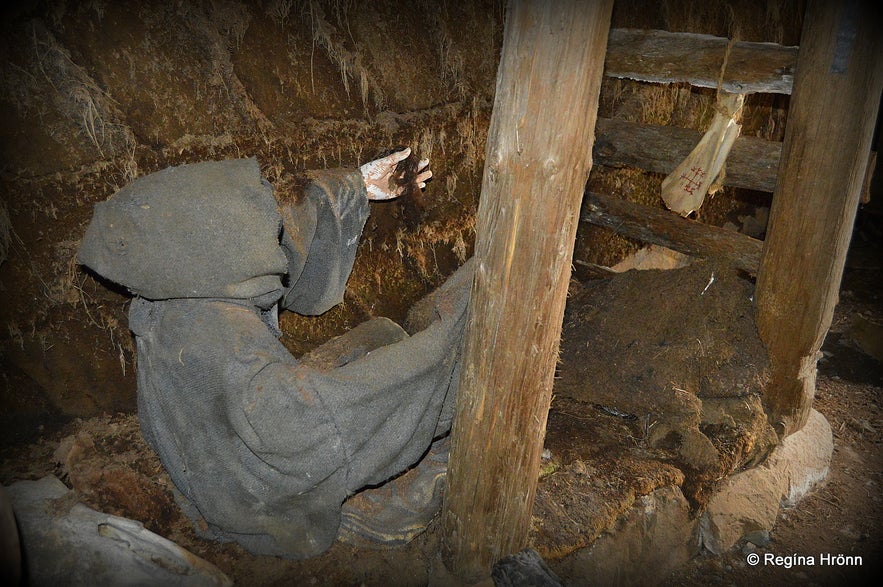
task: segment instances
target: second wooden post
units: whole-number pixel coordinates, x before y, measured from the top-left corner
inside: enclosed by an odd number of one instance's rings
[[[863,183],[883,86],[883,19],[877,6],[869,0],[846,2],[815,0],[808,3],[801,40],[794,87],[787,121],[778,180],[774,194],[756,289],[758,331],[769,351],[772,374],[765,398],[772,422],[782,438],[802,428],[809,416],[815,391],[817,356],[831,324]]]
[[[581,200],[591,165],[591,152],[613,0],[548,2],[544,0],[513,0],[507,15],[477,221],[475,276],[466,330],[463,363],[448,478],[449,487],[444,516],[445,556],[448,566],[464,580],[487,576],[495,561],[526,546],[546,427]]]

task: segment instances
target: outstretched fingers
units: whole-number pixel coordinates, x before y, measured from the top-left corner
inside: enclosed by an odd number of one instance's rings
[[[432,177],[433,173],[428,167],[429,163],[429,159],[424,159],[419,162],[417,170],[418,174],[415,179],[415,182],[420,189],[426,188],[426,181]]]
[[[385,164],[391,168],[395,167],[398,163],[409,157],[411,153],[411,147],[407,147],[401,151],[395,152],[380,160]]]

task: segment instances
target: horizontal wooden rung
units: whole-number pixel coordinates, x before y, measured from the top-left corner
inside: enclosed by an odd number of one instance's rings
[[[584,197],[581,220],[611,229],[620,234],[643,242],[663,246],[685,254],[703,258],[722,260],[755,276],[759,266],[763,242],[743,234],[681,217],[669,211],[638,204],[603,194],[587,192]]]
[[[596,125],[596,137],[593,150],[593,163],[614,167],[630,167],[663,174],[671,173],[690,153],[702,137],[701,131],[675,127],[646,125],[615,119],[598,118]],[[744,136],[737,139],[728,157],[723,185],[766,192],[774,192],[781,153],[782,143]]]
[[[717,88],[720,80],[721,89],[734,93],[770,93],[791,94],[796,65],[798,48],[779,45],[774,43],[734,42],[728,51],[729,39],[700,34],[634,29],[612,29],[609,36],[605,68],[605,76],[657,83],[686,82],[699,87]]]

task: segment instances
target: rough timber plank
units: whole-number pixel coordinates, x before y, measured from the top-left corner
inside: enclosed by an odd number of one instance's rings
[[[725,58],[726,64],[721,89],[734,93],[769,93],[790,94],[795,73],[798,48],[769,43],[734,42],[727,57],[728,39],[706,35],[687,33],[676,33],[654,30],[612,29],[609,36],[605,76],[657,83],[687,82],[698,87],[717,88]]]
[[[669,211],[641,205],[613,197],[595,193],[585,193],[582,220],[597,225],[606,227],[620,234],[645,242],[660,245],[686,254],[703,258],[723,260],[753,275],[757,273],[763,242],[740,233],[683,218]]]
[[[467,318],[456,413],[454,421],[445,510],[443,514],[445,561],[456,575],[471,582],[488,576],[495,562],[526,547],[556,366],[581,199],[591,166],[591,151],[613,0],[582,1],[513,0],[508,8],[477,219],[474,280]]]
[[[854,221],[863,188],[883,86],[883,18],[875,2],[809,1],[804,22],[796,80],[785,130],[780,175],[772,201],[768,229],[756,287],[757,327],[771,357],[770,381],[765,394],[765,403],[772,423],[783,438],[802,428],[810,415],[814,395],[818,352],[832,322]]]
[[[596,128],[596,138],[593,151],[594,163],[614,167],[630,167],[663,174],[669,174],[686,158],[702,137],[702,133],[696,130],[664,126],[646,125],[615,119],[599,118]],[[774,191],[781,152],[782,144],[754,137],[738,137],[728,157],[723,185],[766,192]]]

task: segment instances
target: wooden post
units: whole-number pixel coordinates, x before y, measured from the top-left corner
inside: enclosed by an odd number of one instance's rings
[[[526,546],[542,451],[582,195],[591,166],[591,149],[613,0],[583,1],[514,0],[509,6],[488,142],[477,226],[475,275],[464,343],[464,353],[448,478],[449,487],[444,515],[445,559],[451,570],[464,579],[487,577],[495,561]]]
[[[769,225],[757,281],[756,296],[758,330],[770,353],[771,379],[765,398],[771,421],[782,437],[801,429],[808,418],[815,390],[817,354],[830,327],[866,169],[883,83],[883,49],[880,12],[871,0],[815,0],[808,4],[800,45],[796,75],[786,129],[777,185],[773,197]]]

